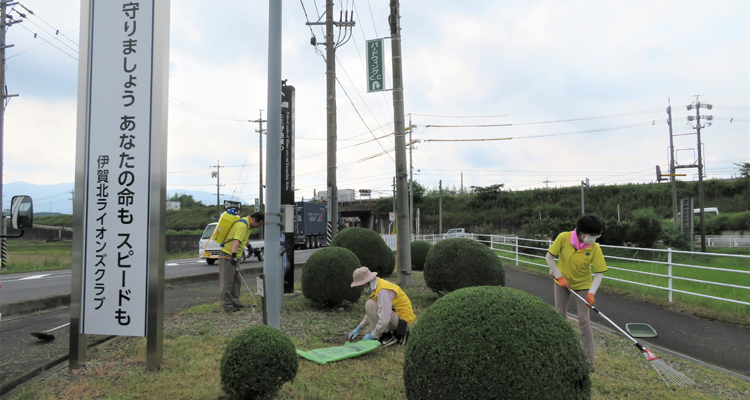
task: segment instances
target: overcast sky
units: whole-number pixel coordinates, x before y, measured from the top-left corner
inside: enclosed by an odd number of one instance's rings
[[[696,138],[688,122],[686,106],[697,99],[713,104],[714,124],[701,130],[705,151],[706,174],[710,178],[728,178],[738,173],[734,163],[750,161],[750,4],[746,0],[690,1],[476,1],[413,0],[401,3],[405,109],[415,126],[413,159],[415,179],[429,188],[454,188],[500,184],[515,190],[551,186],[575,186],[588,177],[593,185],[652,182],[657,164],[667,171],[669,141],[666,106],[672,104],[678,164],[692,164],[696,159]],[[216,179],[210,175],[218,161],[221,168],[222,194],[234,195],[251,204],[258,195],[259,155],[257,125],[247,121],[266,116],[268,1],[224,1],[172,0],[169,97],[168,189],[216,191]],[[74,183],[78,49],[80,2],[73,0],[20,0],[34,15],[17,6],[28,18],[8,29],[7,92],[20,95],[10,100],[5,117],[3,181],[43,184]],[[370,189],[389,196],[395,168],[392,137],[379,138],[393,132],[392,92],[366,93],[365,40],[388,36],[388,0],[352,1],[336,3],[335,16],[342,10],[354,11],[355,26],[350,40],[337,50],[338,189]],[[325,0],[283,2],[283,77],[296,88],[296,192],[298,200],[326,187],[326,110],[325,61],[310,44],[311,35],[324,42],[322,27],[306,27],[306,17],[315,21],[324,11]],[[52,211],[70,213],[69,193],[60,193],[59,209],[50,205]],[[681,180],[697,180],[697,169],[684,169]],[[386,40],[386,72],[391,75],[390,42]],[[511,139],[479,142],[437,141],[457,139]],[[471,128],[464,125],[501,125],[511,126]]]

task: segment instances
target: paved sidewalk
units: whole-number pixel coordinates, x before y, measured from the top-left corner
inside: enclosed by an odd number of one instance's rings
[[[666,309],[657,305],[630,300],[599,290],[596,295],[596,307],[624,330],[627,323],[647,323],[657,331],[657,337],[637,340],[645,345],[652,344],[690,357],[697,360],[750,377],[750,330],[739,326],[700,318]],[[554,284],[549,276],[506,267],[506,286],[518,289],[536,296],[554,306],[553,289]],[[606,320],[591,311],[591,321],[602,326],[616,331]],[[576,314],[575,303],[570,300],[568,312]]]

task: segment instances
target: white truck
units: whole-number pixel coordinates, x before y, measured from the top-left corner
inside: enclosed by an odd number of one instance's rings
[[[467,233],[465,228],[455,228],[448,230],[446,234],[444,234],[444,238],[446,239],[451,238],[463,238],[472,236],[468,233]]]
[[[217,223],[209,223],[204,230],[204,231],[199,242],[198,254],[199,258],[205,259],[208,265],[212,265],[218,260],[221,253],[221,248],[219,244],[211,240],[210,239],[216,228]],[[251,241],[252,251],[251,251],[245,246],[243,250],[242,257],[240,262],[248,261],[252,257],[256,257],[259,261],[263,261],[264,253],[264,241],[259,240],[257,241]]]

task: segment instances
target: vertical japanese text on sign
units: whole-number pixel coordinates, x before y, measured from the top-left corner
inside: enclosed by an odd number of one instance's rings
[[[372,40],[368,40],[367,45],[368,89],[367,87],[368,92],[381,91],[385,90],[383,64],[383,39],[376,39]]]

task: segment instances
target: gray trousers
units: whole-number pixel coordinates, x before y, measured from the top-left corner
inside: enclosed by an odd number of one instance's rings
[[[577,308],[578,322],[581,333],[581,340],[583,348],[587,361],[593,363],[595,359],[595,354],[594,350],[593,337],[589,314],[590,310],[585,303],[575,298]],[[555,310],[567,319],[567,308],[569,299],[571,295],[568,290],[553,283],[554,287]],[[575,293],[586,299],[588,290],[579,290]]]
[[[364,334],[372,333],[376,326],[379,321],[378,309],[376,301],[371,299],[368,299],[365,304],[366,314],[367,315],[369,324]],[[398,326],[399,318],[398,314],[394,311],[392,311],[390,320],[384,331],[385,332],[391,332],[396,330]],[[412,325],[407,323],[407,330],[411,330]],[[374,337],[374,339],[378,339],[381,337]]]
[[[239,298],[241,282],[239,273],[228,258],[220,258],[218,262],[218,267],[220,278],[220,305],[224,311],[230,311],[241,304]]]

